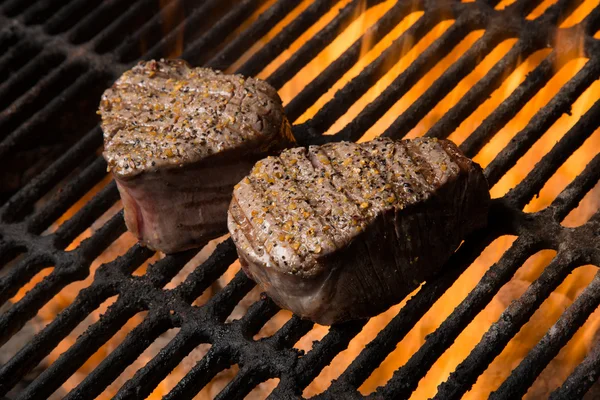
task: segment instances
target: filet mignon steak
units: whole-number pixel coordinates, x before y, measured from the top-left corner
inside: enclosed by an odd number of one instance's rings
[[[180,59],[142,62],[122,75],[102,97],[99,111],[101,115],[104,134],[104,156],[115,179],[123,201],[127,227],[144,244],[154,249],[169,253],[203,245],[209,240],[226,233],[226,214],[234,184],[247,174],[255,162],[269,154],[290,146],[294,140],[279,97],[275,89],[263,81],[238,75],[227,75],[207,68],[193,68]]]
[[[228,214],[228,228],[237,247],[241,263],[247,274],[262,286],[275,302],[301,316],[325,325],[374,316],[400,301],[424,281],[437,274],[465,236],[486,224],[490,198],[487,183],[480,167],[462,154],[451,141],[426,138],[398,141],[383,138],[360,144],[344,142],[286,150],[277,157],[269,157],[258,162],[247,177],[235,187]]]

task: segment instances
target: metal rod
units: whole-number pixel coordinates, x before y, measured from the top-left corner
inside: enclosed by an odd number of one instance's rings
[[[537,377],[573,336],[580,327],[584,324],[588,317],[600,304],[600,271],[592,281],[575,301],[561,316],[558,321],[554,324],[535,347],[531,350],[527,356],[502,384],[497,390],[491,393],[490,399],[497,399],[518,398],[524,396]]]

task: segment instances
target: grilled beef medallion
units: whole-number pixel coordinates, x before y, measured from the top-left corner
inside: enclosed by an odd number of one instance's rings
[[[243,270],[253,279],[281,306],[301,316],[326,325],[374,316],[400,301],[424,281],[439,273],[441,268],[466,235],[486,225],[490,198],[487,183],[480,167],[462,154],[450,140],[422,139],[411,140],[378,139],[360,144],[342,142],[287,150],[277,157],[269,157],[258,162],[247,177],[235,186],[228,216],[228,228],[237,247]]]
[[[104,156],[115,179],[124,205],[127,228],[144,244],[151,248],[171,253],[202,245],[208,241],[227,232],[226,216],[233,186],[248,173],[256,161],[293,143],[290,126],[284,114],[281,101],[275,89],[263,81],[238,75],[227,75],[210,69],[190,67],[186,62],[179,60],[145,61],[126,72],[104,93],[100,106],[104,136]]]

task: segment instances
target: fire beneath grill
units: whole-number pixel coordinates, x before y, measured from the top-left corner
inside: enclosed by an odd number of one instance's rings
[[[0,292],[4,290],[0,332],[0,394],[13,398],[265,398],[311,397],[342,398],[373,394],[386,398],[515,398],[581,398],[598,377],[600,366],[600,221],[600,33],[599,1],[334,1],[208,1],[203,6],[187,0],[133,1],[133,11],[122,13],[127,1],[92,2],[68,1],[54,14],[51,0],[28,6],[6,0],[0,2],[0,45],[9,50],[0,59],[0,71],[9,77],[0,87],[1,158],[22,150],[24,142],[39,135],[47,119],[53,129],[73,130],[77,140],[64,136],[66,154],[24,187],[1,189],[13,197],[0,208]],[[240,272],[231,243],[224,237],[201,250],[165,257],[140,247],[124,228],[119,197],[98,156],[101,132],[95,127],[83,138],[77,122],[59,121],[60,106],[42,105],[40,90],[69,94],[71,101],[86,99],[90,115],[100,95],[75,82],[44,83],[39,58],[19,61],[18,47],[50,46],[56,36],[66,57],[46,73],[80,64],[97,87],[105,87],[138,58],[181,56],[193,63],[259,76],[277,87],[302,144],[341,140],[367,140],[380,135],[396,137],[447,136],[484,167],[495,200],[489,229],[465,241],[438,280],[424,284],[400,304],[373,319],[329,327],[314,325],[279,309]],[[88,16],[91,25],[70,23],[73,15]],[[33,43],[41,23],[47,43]],[[128,32],[128,39],[119,44],[118,32]],[[153,3],[153,12],[140,10]],[[209,14],[214,21],[202,27]]]

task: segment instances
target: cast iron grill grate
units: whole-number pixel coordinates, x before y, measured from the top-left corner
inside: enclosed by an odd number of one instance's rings
[[[169,1],[160,13],[155,0],[0,1],[0,161],[10,180],[0,212],[0,260],[3,265],[19,254],[24,254],[0,279],[0,305],[7,303],[39,270],[54,265],[50,274],[0,317],[0,344],[6,343],[61,289],[88,276],[92,262],[126,230],[121,211],[72,251],[65,248],[118,201],[118,192],[111,182],[53,232],[45,234],[46,229],[106,175],[106,163],[96,154],[103,137],[92,116],[101,91],[137,59],[166,56],[183,32],[186,38],[182,56],[193,64],[226,69],[301,3],[289,0],[276,0],[250,23],[244,24],[266,1]],[[217,398],[243,398],[259,383],[275,377],[280,379],[272,398],[297,398],[316,376],[360,332],[366,320],[335,326],[306,354],[300,354],[292,346],[314,326],[294,316],[271,337],[256,341],[252,338],[279,309],[269,298],[260,298],[239,321],[224,323],[235,306],[255,285],[241,272],[202,307],[190,305],[236,260],[235,248],[229,239],[218,246],[209,259],[172,290],[163,288],[196,253],[170,255],[150,265],[142,277],[132,273],[154,253],[137,245],[113,261],[98,267],[91,285],[0,369],[0,395],[5,394],[52,351],[64,337],[108,298],[117,295],[119,299],[71,347],[24,389],[19,399],[44,399],[57,389],[137,312],[148,311],[142,323],[65,398],[88,399],[98,395],[162,333],[177,326],[178,334],[121,388],[116,398],[145,398],[199,343],[212,343],[210,350],[168,394],[167,399],[192,398],[218,373],[236,363],[241,369]],[[592,37],[600,27],[600,5],[574,27],[556,28],[582,1],[559,0],[534,21],[525,18],[541,1],[518,1],[499,11],[494,9],[495,1],[398,1],[361,37],[285,106],[291,120],[296,120],[364,55],[364,46],[373,46],[411,12],[424,11],[418,20],[306,122],[293,127],[302,144],[357,139],[471,31],[485,29],[485,33],[383,133],[387,136],[402,138],[502,40],[516,37],[516,45],[427,132],[428,136],[447,138],[518,66],[521,61],[538,50],[551,47],[551,53],[461,145],[463,152],[472,157],[556,74],[556,67],[584,54],[588,61],[548,104],[544,106],[484,170],[491,185],[496,184],[525,153],[600,75],[600,41]],[[547,208],[531,215],[521,211],[573,152],[600,126],[599,99],[520,183],[502,198],[494,201],[488,230],[466,240],[450,261],[447,274],[424,285],[321,397],[328,398],[361,398],[358,388],[491,241],[505,233],[519,236],[506,253],[487,272],[477,286],[386,385],[379,388],[371,397],[408,398],[433,364],[532,254],[544,248],[559,252],[535,282],[502,315],[438,391],[436,398],[461,398],[545,300],[576,267],[587,264],[600,265],[600,210],[579,228],[567,228],[559,224],[600,179],[600,153],[587,166]],[[509,399],[521,397],[600,303],[600,274],[590,284],[491,397]],[[269,76],[268,81],[279,89],[365,11],[379,1],[350,1],[331,21]],[[399,58],[439,22],[450,19],[455,22],[349,124],[332,136],[321,135],[382,77]],[[257,74],[339,1],[317,0],[239,67],[237,73]],[[559,400],[581,397],[594,383],[600,371],[600,349],[598,345],[551,396]],[[186,18],[163,33],[165,13],[179,6]],[[40,202],[59,182],[62,190]],[[32,142],[40,152],[29,155]],[[552,49],[558,34],[564,38]]]

